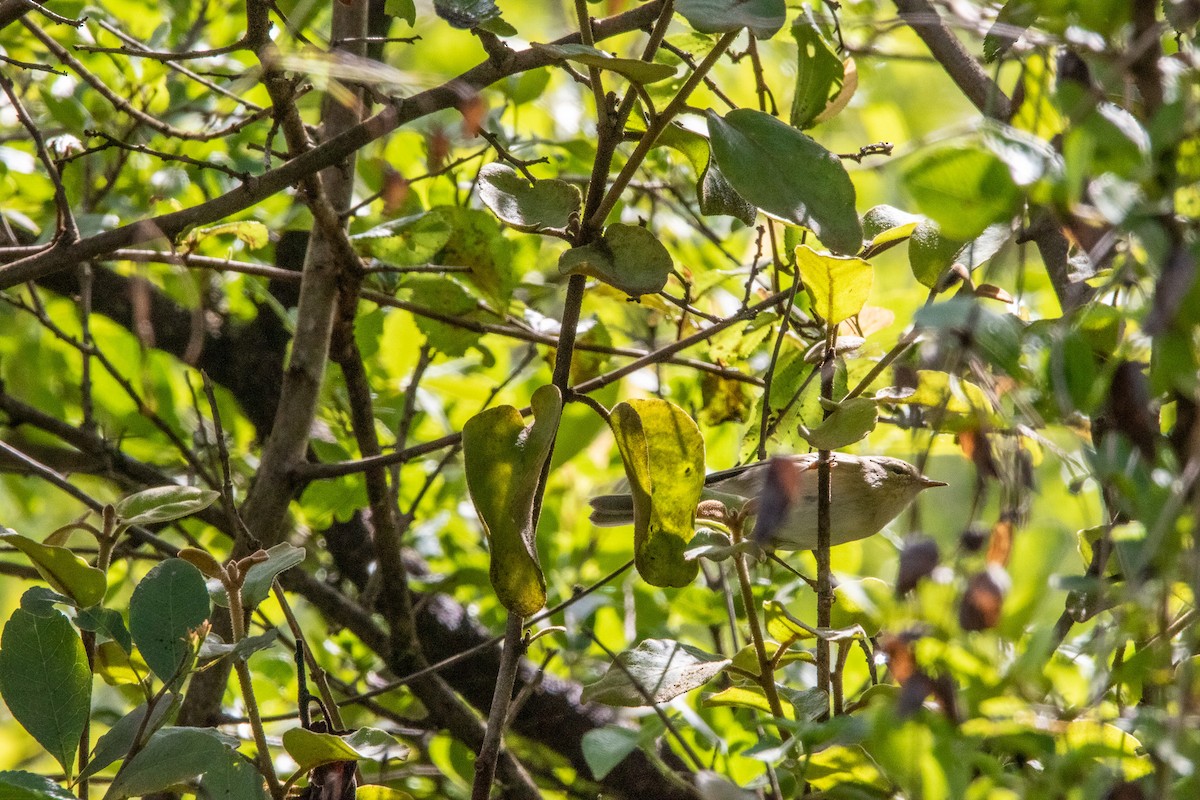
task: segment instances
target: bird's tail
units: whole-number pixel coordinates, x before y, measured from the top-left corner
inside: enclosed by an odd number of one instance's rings
[[[612,527],[630,524],[634,523],[634,506],[632,494],[615,494],[595,497],[589,500],[592,509],[590,520],[594,525],[602,527]]]

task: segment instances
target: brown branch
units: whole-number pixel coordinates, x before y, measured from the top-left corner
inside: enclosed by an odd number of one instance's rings
[[[894,0],[901,16],[922,40],[948,75],[978,110],[989,118],[1007,123],[1012,114],[1011,101],[956,38],[927,0]],[[1070,246],[1049,211],[1039,210],[1034,213],[1030,230],[1063,311],[1067,312],[1086,303],[1094,294],[1092,288],[1082,281],[1073,281],[1068,257]]]

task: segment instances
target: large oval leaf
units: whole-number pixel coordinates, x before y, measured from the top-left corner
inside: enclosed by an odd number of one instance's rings
[[[649,639],[640,643],[636,648],[622,652],[616,658],[617,664],[612,665],[600,680],[585,687],[582,696],[583,702],[600,702],[608,705],[633,707],[666,702],[679,695],[703,685],[729,665],[731,660],[673,640],[661,639]]]
[[[496,162],[484,166],[479,173],[479,194],[482,201],[501,221],[521,231],[532,232],[548,229],[566,229],[573,214],[577,214],[582,203],[579,188],[564,181],[548,179],[532,184],[510,167]]]
[[[610,422],[624,465],[633,498],[635,534],[635,564],[643,578],[652,585],[681,587],[689,584],[697,575],[698,563],[685,557],[686,546],[693,534],[696,507],[701,497],[704,481],[704,443],[695,422],[678,406],[662,399],[644,399],[620,403],[612,412]]]
[[[786,20],[786,5],[784,0],[676,0],[675,10],[685,18],[693,29],[702,33],[722,33],[747,28],[759,39],[770,39],[781,29]]]
[[[192,486],[169,485],[144,490],[121,500],[114,507],[124,526],[143,525],[170,521],[194,514],[208,507],[220,496],[219,492]]]
[[[501,406],[481,412],[465,423],[462,436],[468,488],[487,535],[491,551],[490,577],[498,598],[510,612],[522,616],[530,616],[542,608],[546,599],[546,583],[537,557],[533,506],[537,483],[557,431],[562,408],[561,395],[556,386],[543,386],[534,393],[532,403],[535,421],[526,427],[519,412],[513,406]]]
[[[662,289],[673,267],[673,262],[669,253],[653,233],[641,226],[615,223],[608,226],[600,239],[590,244],[565,251],[559,259],[560,274],[582,274],[596,278],[623,291],[634,297],[658,292]]]
[[[766,213],[787,222],[807,227],[830,249],[843,254],[856,254],[862,246],[862,229],[855,208],[855,190],[848,174],[837,156],[800,131],[763,112],[738,108],[722,118],[710,110],[707,115],[713,154],[722,172],[737,192]]]
[[[91,675],[80,636],[63,614],[53,609],[43,616],[18,608],[6,623],[0,643],[0,693],[13,716],[45,750],[55,757],[68,774],[72,773],[74,755],[88,718],[91,694]]]
[[[0,540],[23,552],[30,560],[40,575],[55,589],[68,597],[80,608],[86,608],[97,604],[103,599],[107,586],[107,580],[104,572],[90,566],[67,548],[45,545],[13,532],[0,533]]]
[[[838,257],[816,252],[803,244],[795,248],[795,256],[801,278],[813,301],[813,309],[830,325],[836,325],[860,312],[868,299],[873,280],[873,269],[869,263],[855,257]]]
[[[910,164],[904,174],[905,186],[922,212],[937,222],[944,236],[962,241],[970,240],[982,233],[989,225],[1010,219],[1018,210],[1022,198],[1008,167],[998,156],[980,147],[961,145],[948,145],[926,151]]]
[[[171,558],[155,566],[135,588],[130,603],[130,633],[143,658],[161,680],[168,681],[175,675],[189,650],[188,634],[209,618],[210,602],[203,576],[195,566],[181,559]]]
[[[173,711],[182,700],[182,696],[177,694],[169,694],[160,698],[150,713],[150,718],[146,720],[147,704],[143,703],[122,717],[105,732],[95,744],[91,760],[80,774],[80,781],[95,774],[117,760],[125,757],[138,737],[143,741],[161,727],[169,712]]]
[[[199,778],[210,772],[222,773],[232,768],[233,760],[242,758],[234,750],[238,740],[208,728],[170,727],[155,732],[140,751],[126,763],[109,788],[104,800],[122,800],[164,790],[171,786]]]

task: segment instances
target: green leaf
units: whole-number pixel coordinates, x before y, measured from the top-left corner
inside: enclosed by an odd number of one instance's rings
[[[1024,34],[1025,30],[1037,20],[1039,3],[1034,0],[1008,0],[1000,10],[995,21],[985,37],[983,47],[985,61],[992,62],[1004,56],[1014,43]]]
[[[863,233],[867,240],[859,257],[868,259],[912,237],[924,218],[918,215],[910,214],[889,205],[878,205],[869,210],[862,218]]]
[[[93,567],[65,547],[44,545],[29,538],[9,531],[0,534],[0,541],[19,550],[28,557],[39,574],[58,592],[70,598],[77,606],[85,608],[101,602],[107,588],[107,579],[104,573]]]
[[[131,748],[139,731],[143,731],[142,738],[146,739],[161,727],[168,715],[183,700],[181,695],[171,693],[159,699],[144,726],[142,721],[146,718],[147,704],[143,703],[119,719],[96,742],[91,758],[86,767],[80,774],[79,779],[81,781],[97,773],[117,760],[124,758]]]
[[[450,23],[452,27],[463,29],[469,29],[477,27],[500,16],[501,12],[494,0],[434,0],[434,9],[438,16]]]
[[[578,43],[557,45],[533,43],[532,49],[543,52],[559,60],[567,60],[588,66],[615,72],[638,84],[652,83],[673,77],[676,72],[675,67],[664,64],[628,58],[619,58],[599,49]]]
[[[731,663],[730,659],[672,640],[664,639],[649,639],[640,643],[636,648],[620,653],[601,679],[583,688],[582,702],[599,702],[607,705],[635,707],[648,705],[647,696],[653,704],[662,703],[705,684]]]
[[[634,297],[656,293],[662,289],[674,266],[670,254],[654,234],[642,226],[614,223],[607,227],[602,237],[590,244],[565,251],[559,259],[559,272],[564,275],[579,274],[588,275],[621,290]]]
[[[904,171],[905,186],[922,212],[937,222],[944,236],[962,241],[972,240],[992,224],[1011,219],[1020,207],[1021,195],[1005,163],[996,155],[980,147],[963,145],[946,145],[928,150],[914,159]]]
[[[533,505],[539,477],[554,440],[562,409],[561,395],[556,386],[542,386],[534,394],[532,399],[535,421],[526,427],[519,412],[510,405],[485,410],[468,420],[463,429],[463,448],[469,492],[483,524],[491,551],[490,580],[502,604],[512,613],[523,617],[533,615],[545,605],[546,584],[537,556]]]
[[[835,589],[835,601],[831,616],[831,628],[847,629],[856,626],[862,627],[868,636],[877,636],[884,617],[882,610],[890,607],[894,591],[887,583],[875,577],[867,577],[855,580],[841,581]]]
[[[824,111],[830,100],[841,86],[845,72],[845,68],[833,45],[825,36],[818,25],[809,7],[804,5],[791,30],[797,44],[798,62],[795,89],[791,108],[790,121],[794,127],[803,129],[811,126]]]
[[[74,796],[58,784],[45,777],[22,771],[0,771],[0,797],[4,800],[75,800]]]
[[[1020,354],[1020,341],[1022,322],[1012,314],[1000,313],[987,308],[972,298],[954,298],[949,301],[922,308],[915,314],[914,323],[923,327],[945,331],[952,337],[969,337],[973,347],[991,363],[1011,376],[1021,375]]]
[[[210,604],[203,576],[196,567],[181,559],[171,558],[156,565],[136,587],[130,601],[129,626],[132,637],[147,664],[162,681],[170,681],[176,674],[190,650],[189,633],[209,618]]]
[[[856,254],[862,246],[862,230],[855,208],[855,191],[848,174],[838,157],[798,130],[765,113],[748,109],[736,109],[722,118],[711,111],[707,112],[710,139],[717,164],[735,190],[748,201],[768,214],[784,221],[809,228],[828,247],[838,253]]]
[[[1062,178],[1064,169],[1061,157],[1049,143],[1027,132],[999,123],[989,122],[982,128],[981,139],[988,151],[994,154],[1008,167],[1011,178],[1017,186],[1028,187],[1045,178],[1056,181]]]
[[[612,725],[586,731],[581,740],[581,746],[585,760],[595,780],[601,781],[632,752],[640,746],[640,737],[638,731]]]
[[[551,77],[551,72],[549,68],[544,67],[525,71],[517,75],[511,76],[502,84],[498,86],[510,99],[516,107],[531,102],[541,96],[547,87]]]
[[[728,215],[740,220],[747,225],[752,225],[758,210],[735,190],[711,158],[710,142],[704,136],[671,123],[656,140],[656,146],[666,146],[676,150],[687,158],[697,175],[696,191],[701,214],[708,216],[717,215]]]
[[[451,223],[439,213],[429,212],[404,217],[387,222],[351,237],[359,252],[387,264],[399,267],[427,264],[447,245],[453,233]]]
[[[123,526],[145,525],[166,522],[186,517],[203,510],[220,497],[220,492],[191,486],[169,485],[145,490],[125,498],[114,505]]]
[[[780,30],[786,21],[786,5],[784,0],[676,0],[675,11],[685,18],[693,29],[701,33],[722,33],[747,28],[759,39],[770,39]]]
[[[766,714],[772,714],[770,704],[761,686],[731,686],[704,698],[703,705],[707,707],[741,707],[754,709]]]
[[[273,582],[279,574],[303,562],[306,550],[284,541],[266,550],[268,556],[266,560],[253,564],[247,572],[242,585],[241,593],[243,605],[246,611],[251,611],[270,595]],[[228,607],[228,598],[224,587],[219,580],[209,580],[208,591],[214,603],[222,607]]]
[[[283,732],[283,747],[297,764],[300,771],[308,771],[320,765],[344,761],[354,761],[362,759],[402,759],[407,757],[409,749],[386,732],[373,728],[362,728],[345,735],[336,735],[329,733],[320,733],[302,728],[293,728]]]
[[[926,287],[934,288],[951,265],[958,263],[972,271],[993,257],[1013,235],[1012,226],[1003,223],[990,226],[974,239],[966,242],[944,236],[936,222],[927,219],[920,222],[912,232],[909,249],[910,265],[917,280]]]
[[[678,406],[662,399],[640,399],[621,403],[614,408],[609,421],[620,451],[633,498],[635,534],[635,562],[640,575],[652,585],[680,587],[689,584],[697,574],[699,564],[686,558],[685,549],[693,534],[695,511],[703,490],[704,473],[704,443],[695,422]]]
[[[726,215],[734,217],[749,226],[753,224],[757,213],[756,208],[738,193],[728,181],[715,163],[710,162],[704,170],[698,188],[700,213],[707,216],[718,215]]]
[[[12,715],[39,744],[56,759],[69,776],[73,771],[73,760],[89,714],[91,693],[91,675],[81,639],[65,616],[56,612],[43,617],[18,608],[6,623],[0,643],[0,692]]]
[[[450,277],[437,277],[422,275],[406,276],[402,288],[410,293],[411,301],[426,308],[434,309],[442,314],[456,316],[466,316],[478,309],[478,301],[462,284]],[[433,333],[447,327],[444,323],[417,316],[417,327],[430,336],[432,344]],[[478,336],[472,333],[473,338]]]
[[[385,7],[385,13],[390,16],[395,17],[404,21],[411,27],[415,25],[416,17],[416,9],[414,0],[386,0]]]
[[[47,587],[34,586],[26,590],[20,600],[20,607],[33,614],[44,617],[53,614],[61,613],[54,606],[60,603],[71,606],[76,605],[72,599]]]
[[[119,611],[96,606],[80,610],[75,617],[75,624],[80,629],[97,633],[117,643],[127,653],[132,652],[132,640]]]
[[[201,796],[213,800],[268,800],[262,775],[257,766],[245,757],[235,751],[230,753],[229,757],[217,760],[212,766],[200,779]]]
[[[843,402],[820,424],[811,430],[801,425],[800,433],[814,448],[826,450],[837,450],[862,439],[875,428],[878,416],[875,400],[860,397]]]
[[[836,325],[860,312],[868,299],[873,279],[873,269],[870,264],[856,257],[840,257],[817,253],[804,244],[795,248],[795,255],[800,274],[806,288],[813,300],[813,309],[830,325]]]
[[[581,204],[581,196],[578,188],[564,181],[547,179],[531,184],[508,166],[497,163],[486,164],[480,171],[478,191],[481,201],[503,222],[521,231],[532,232],[548,229],[566,230],[573,215],[578,214]]]
[[[122,800],[164,790],[172,786],[199,778],[210,771],[228,767],[232,759],[240,758],[233,749],[237,746],[237,739],[207,728],[171,727],[156,731],[138,753],[128,761],[109,787],[105,800]]]

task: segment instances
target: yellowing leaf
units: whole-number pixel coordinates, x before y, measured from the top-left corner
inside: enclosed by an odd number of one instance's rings
[[[756,686],[733,686],[705,698],[702,704],[707,707],[733,706],[750,708],[768,714],[772,713],[769,702],[762,689]],[[789,706],[783,706],[785,717],[793,718],[793,709]]]
[[[693,535],[695,510],[703,489],[704,475],[704,443],[695,422],[678,406],[662,399],[644,399],[621,403],[613,411],[609,420],[624,464],[634,502],[635,564],[643,578],[652,585],[681,587],[690,583],[698,573],[698,563],[685,558],[686,545]]]
[[[814,310],[832,326],[858,313],[867,302],[873,279],[873,269],[870,264],[856,257],[842,257],[819,253],[804,245],[800,245],[794,250],[801,277],[813,301]]]
[[[531,616],[545,605],[546,585],[536,553],[533,505],[537,483],[557,430],[562,408],[560,391],[554,386],[543,386],[534,393],[532,400],[535,422],[526,427],[519,412],[513,406],[501,406],[483,411],[468,421],[463,430],[463,445],[468,488],[487,535],[491,552],[490,576],[493,587],[502,604],[511,612],[520,616]]]
[[[84,608],[97,604],[103,599],[107,586],[107,580],[104,572],[90,566],[67,548],[45,545],[16,533],[0,533],[0,541],[10,545],[26,555],[40,575],[56,590],[72,599],[78,607]]]

